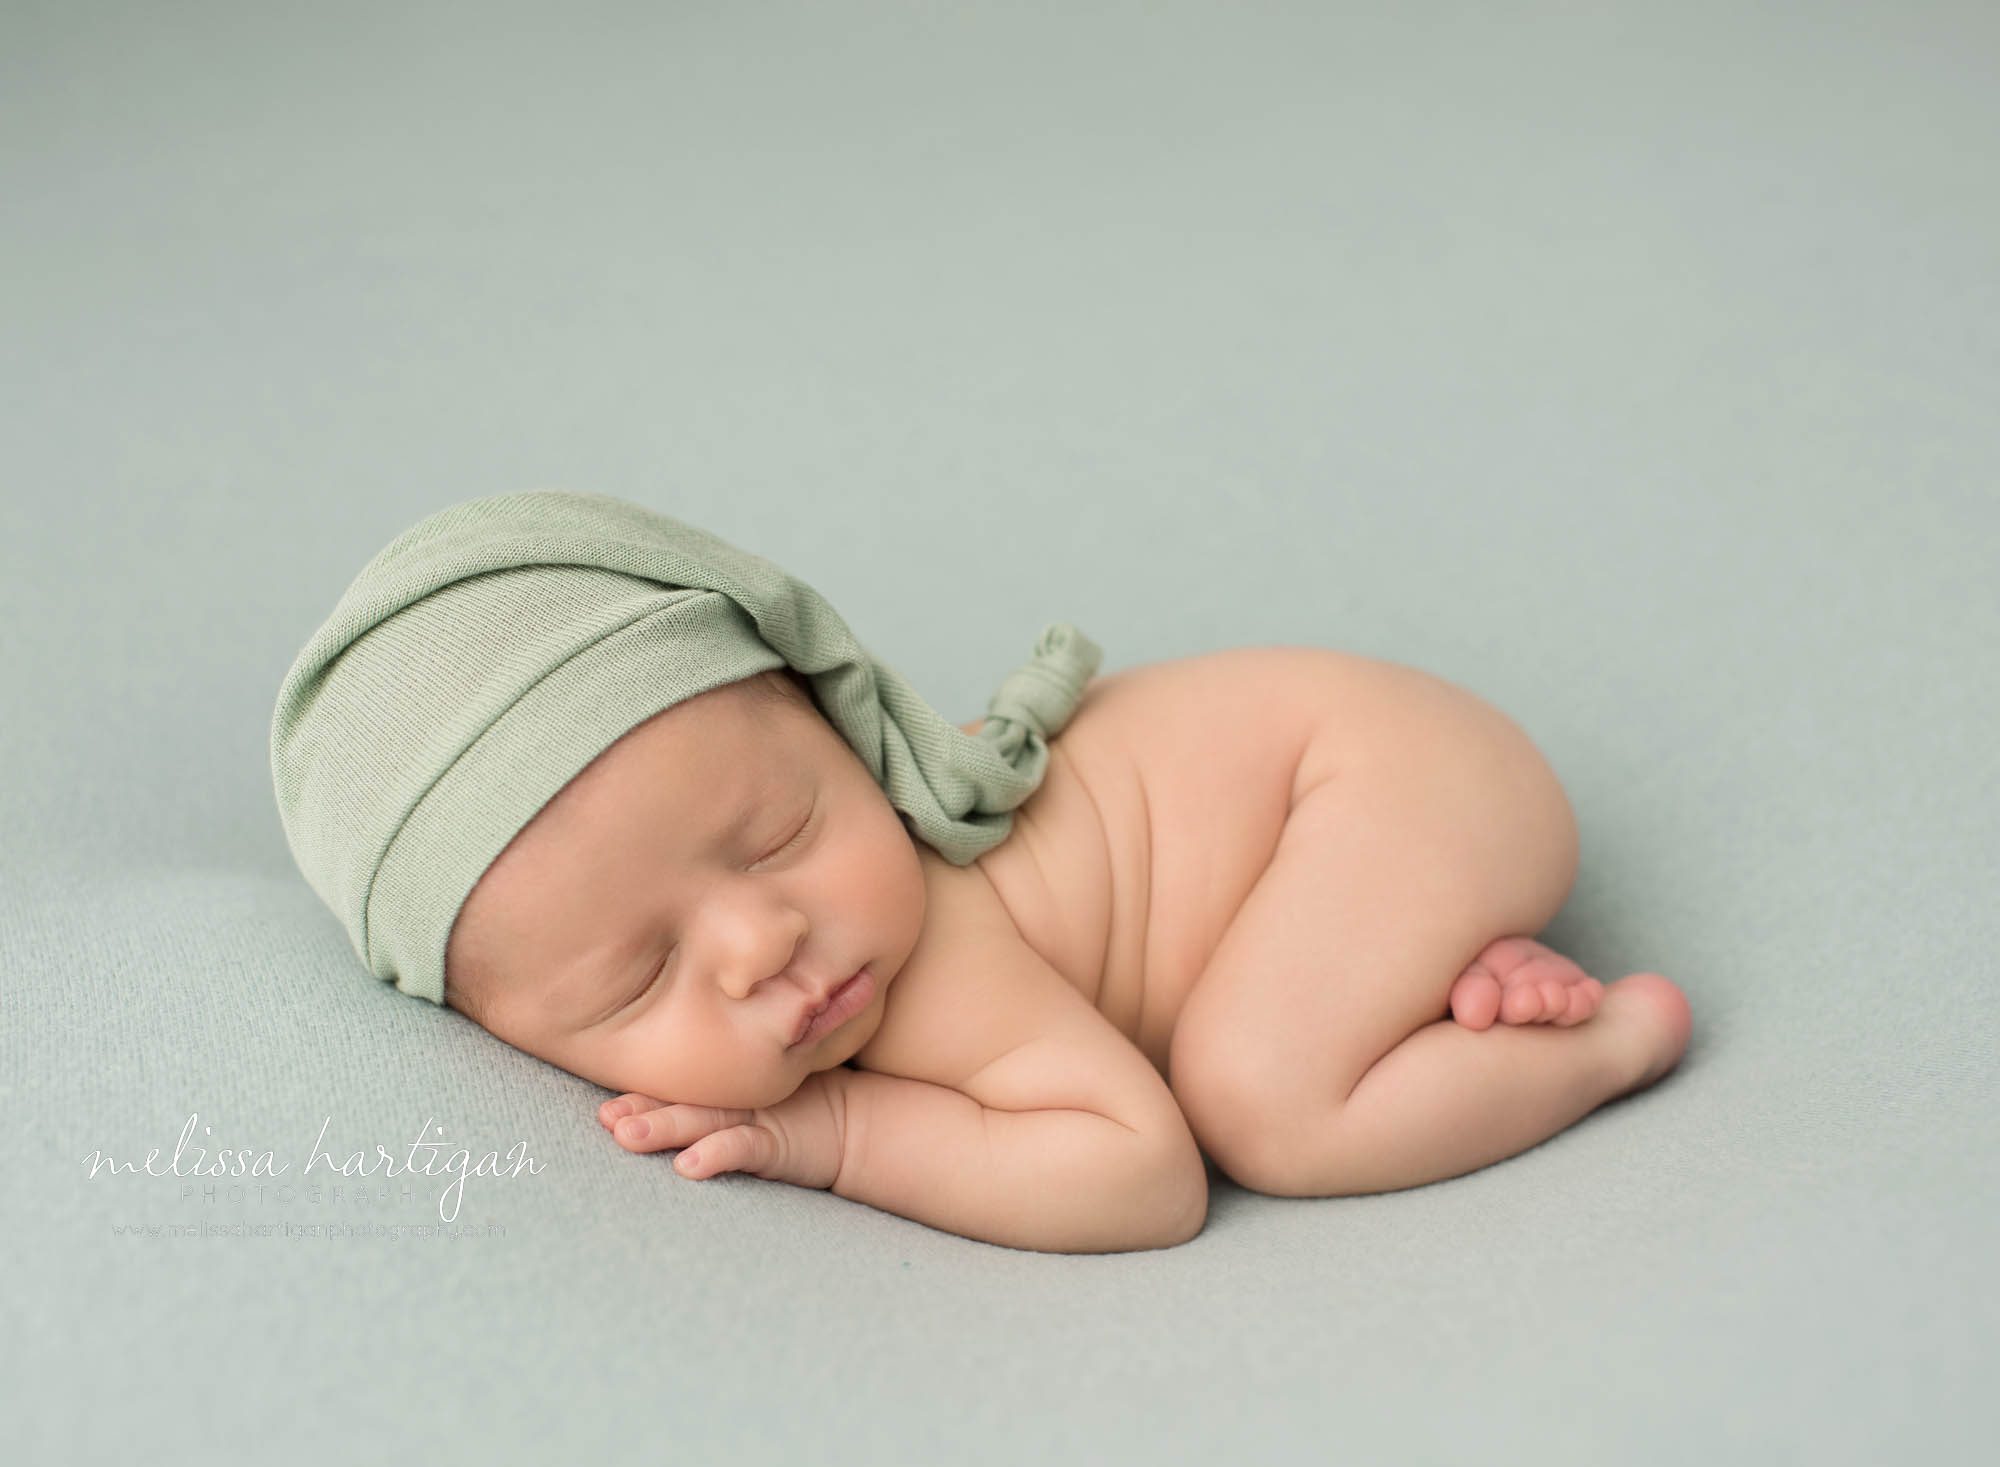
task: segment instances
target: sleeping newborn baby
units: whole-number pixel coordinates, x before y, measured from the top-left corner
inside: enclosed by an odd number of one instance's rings
[[[1577,872],[1577,827],[1558,780],[1520,728],[1478,697],[1408,667],[1312,647],[1242,648],[1095,675],[1100,653],[1076,628],[1055,623],[974,722],[948,725],[802,581],[678,520],[605,496],[539,492],[472,501],[432,515],[375,557],[289,673],[272,726],[273,773],[291,849],[376,976],[463,1014],[505,1042],[614,1092],[598,1119],[632,1153],[671,1151],[684,1178],[735,1172],[820,1188],[960,1234],[1016,1247],[1089,1253],[1169,1246],[1198,1234],[1207,1215],[1207,1160],[1239,1185],[1286,1197],[1373,1193],[1454,1177],[1522,1151],[1673,1068],[1690,1036],[1686,998],[1657,972],[1603,984],[1533,938],[1564,904]]]

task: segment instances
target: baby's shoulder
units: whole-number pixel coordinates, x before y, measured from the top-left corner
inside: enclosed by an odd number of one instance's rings
[[[1082,1109],[1113,1117],[1136,1131],[1184,1132],[1184,1122],[1163,1077],[1121,1031],[1020,935],[1004,903],[975,866],[957,867],[927,857],[933,900],[918,944],[890,986],[883,1022],[854,1057],[856,1068],[902,1076],[955,1090],[994,1110]]]
[[[1094,791],[1122,775],[1179,783],[1195,770],[1226,775],[1267,772],[1273,756],[1295,750],[1338,702],[1340,688],[1371,660],[1321,647],[1276,645],[1230,648],[1132,666],[1091,680],[1070,720],[1051,743],[1052,766],[1066,760],[1081,783]],[[975,719],[960,726],[975,733],[983,720]]]
[[[852,1059],[857,1068],[898,1074],[956,1087],[991,1059],[996,1015],[979,1012],[974,996],[983,993],[1007,1002],[1007,985],[996,990],[982,975],[1005,973],[1012,984],[1030,980],[1042,962],[1017,927],[1009,911],[978,865],[955,866],[921,843],[917,849],[923,873],[926,905],[919,939],[890,984],[882,1023]]]
[[[1103,778],[1126,769],[1152,794],[1243,792],[1268,785],[1274,767],[1287,765],[1287,774],[1326,715],[1344,654],[1309,646],[1260,646],[1225,649],[1134,666],[1094,680],[1060,741],[1080,767]]]

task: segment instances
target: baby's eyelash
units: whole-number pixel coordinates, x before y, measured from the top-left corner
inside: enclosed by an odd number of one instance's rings
[[[816,801],[806,819],[793,836],[763,859],[767,860],[782,853],[798,843],[812,827],[817,811]]]
[[[660,964],[635,993],[618,1005],[613,1014],[621,1014],[634,1005],[654,987],[672,954],[670,950],[667,958],[663,958]]]
[[[657,982],[672,954],[671,949],[668,955],[653,972],[639,989],[617,1007],[614,1013],[621,1013],[639,1001]],[[819,808],[815,801],[805,820],[791,838],[762,860],[767,860],[782,853],[798,843],[812,829]]]

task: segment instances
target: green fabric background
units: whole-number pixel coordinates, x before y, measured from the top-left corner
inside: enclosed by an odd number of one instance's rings
[[[1597,1463],[1975,1461],[2000,1427],[1996,1144],[2000,474],[1996,12],[1958,5],[1126,6],[7,6],[0,18],[1,607],[9,696],[0,723],[0,944],[9,1320],[0,1354],[17,1461],[428,1461]],[[278,677],[357,565],[418,514],[461,498],[538,485],[597,489],[680,513],[806,576],[947,718],[970,720],[1049,614],[1086,628],[1116,668],[1229,645],[1325,644],[1418,665],[1490,698],[1525,726],[1565,780],[1583,828],[1581,880],[1546,938],[1604,977],[1657,967],[1689,991],[1696,1031],[1676,1075],[1500,1166],[1407,1193],[1297,1202],[1215,1185],[1206,1232],[1166,1253],[1060,1258],[970,1242],[836,1198],[741,1176],[697,1184],[619,1150],[591,1119],[601,1092],[374,983],[290,861],[272,806],[264,735]],[[374,1205],[185,1195],[174,1177],[85,1177],[84,1156],[168,1154],[191,1113],[198,1144],[307,1153],[405,1147],[426,1123],[483,1151],[525,1143],[541,1174],[469,1180],[457,1219],[504,1237],[131,1237],[114,1226],[435,1222],[438,1184]]]

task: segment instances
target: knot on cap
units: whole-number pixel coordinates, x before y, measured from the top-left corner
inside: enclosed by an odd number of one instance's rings
[[[1020,665],[1003,680],[987,706],[988,723],[980,729],[1004,747],[1026,741],[1030,736],[1045,740],[1061,730],[1071,718],[1091,677],[1095,674],[1102,660],[1101,649],[1072,624],[1057,623],[1046,626],[1037,640],[1031,660]]]

